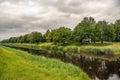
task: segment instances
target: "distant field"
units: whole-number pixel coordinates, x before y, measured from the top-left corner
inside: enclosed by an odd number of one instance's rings
[[[19,50],[9,48],[1,46],[0,47],[0,80],[90,80],[86,74],[81,70],[77,67],[76,67],[71,64],[66,64],[58,60],[45,58],[46,57],[37,56],[29,54],[26,52]]]

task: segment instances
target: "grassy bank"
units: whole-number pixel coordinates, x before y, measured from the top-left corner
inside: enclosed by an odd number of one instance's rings
[[[82,44],[77,43],[73,43],[65,46],[61,46],[63,48],[63,51],[75,53],[79,53],[80,54],[94,56],[91,54],[95,54],[96,56],[99,55],[104,55],[101,57],[108,56],[108,57],[111,56],[116,58],[120,57],[120,43],[114,42],[105,42],[104,44],[98,43],[80,43]],[[51,43],[41,43],[43,44],[39,44],[39,46],[51,46],[49,47],[57,46],[55,44]],[[60,46],[58,45],[57,45],[59,49]]]
[[[120,43],[115,42],[111,43],[113,42],[105,42],[104,44],[98,43],[75,43],[69,44],[65,46],[62,46],[66,52],[68,48],[78,48],[78,50],[79,52],[81,48],[93,48],[106,49],[110,49],[116,53],[113,54],[120,54]],[[39,44],[39,46],[55,46],[55,44],[51,43],[43,43]],[[58,44],[57,46],[59,46]],[[29,45],[29,44],[28,43],[28,45]]]
[[[52,43],[41,43],[37,45],[35,44],[21,44],[17,43],[13,44],[8,44],[6,45],[21,47],[36,49],[40,49],[51,50],[63,51],[71,53],[82,54],[80,55],[90,56],[102,58],[107,59],[116,59],[120,57],[120,43],[105,42],[104,44],[98,43],[83,43],[85,44],[74,43],[64,46],[57,45]]]
[[[71,64],[66,64],[58,60],[45,58],[46,57],[37,56],[29,54],[26,52],[18,50],[5,47],[1,46],[0,47],[0,80],[90,80],[86,74],[81,70],[77,67],[76,67]]]

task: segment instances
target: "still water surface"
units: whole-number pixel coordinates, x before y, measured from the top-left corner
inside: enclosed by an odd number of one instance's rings
[[[99,59],[89,58],[84,57],[84,58],[81,57],[80,63],[82,63],[78,66],[81,68],[94,80],[120,80],[120,60],[108,61],[110,60],[103,60]]]

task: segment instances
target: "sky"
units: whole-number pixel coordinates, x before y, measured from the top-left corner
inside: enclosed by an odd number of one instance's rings
[[[64,26],[73,29],[84,17],[88,17],[90,16],[95,18],[95,20],[105,20],[109,22],[115,22],[115,20],[120,19],[120,0],[0,0],[0,40],[6,39],[10,37],[23,35],[34,31],[38,31],[44,33],[49,29],[53,29],[58,28]]]

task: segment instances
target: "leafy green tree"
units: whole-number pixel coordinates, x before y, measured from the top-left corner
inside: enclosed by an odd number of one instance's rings
[[[56,30],[57,29],[54,29],[52,30],[47,34],[46,39],[48,42],[53,42],[53,38],[55,34]]]
[[[115,35],[116,33],[115,41],[120,41],[120,20],[116,20],[115,25],[114,23]]]
[[[25,34],[23,37],[24,43],[30,43],[30,34]]]
[[[7,42],[12,43],[16,43],[17,40],[16,37],[12,37],[8,39],[10,40]]]
[[[38,43],[43,41],[43,37],[41,33],[39,32],[33,32],[29,35],[30,43],[34,43],[38,44]]]
[[[45,34],[44,33],[45,40],[46,42],[50,42],[50,37],[49,39],[50,31],[51,30],[47,30]]]
[[[53,42],[59,44],[57,43],[64,45],[67,43],[74,41],[77,42],[83,42],[85,39],[85,41],[90,40],[95,43],[95,42],[100,41],[102,44],[104,40],[105,41],[111,41],[115,40],[116,41],[120,41],[120,20],[118,20],[114,23],[116,24],[109,24],[105,21],[98,21],[96,24],[96,20],[95,22],[94,18],[90,17],[85,17],[74,29],[72,32],[69,28],[61,27],[57,29],[54,29],[50,31],[51,30],[47,30],[45,34],[43,35],[39,32],[33,32],[30,34],[26,34],[22,36],[16,37],[12,37],[8,39],[2,41],[2,42],[7,43],[36,43],[38,44],[40,42],[45,42],[45,41],[49,42]]]
[[[114,32],[114,28],[111,24],[110,26],[106,21],[100,21],[96,24],[96,28],[99,30],[95,33],[98,34],[99,38],[99,39],[103,45],[103,41],[113,41],[113,40],[115,36]]]
[[[93,19],[95,18],[89,17],[85,17],[74,29],[72,37],[73,37],[75,41],[79,42],[83,42],[84,39],[91,39],[91,36],[92,28],[95,24],[97,22]]]
[[[97,32],[99,35],[99,39],[103,45],[103,42],[105,38],[106,37],[104,31],[105,33],[105,27],[106,27],[108,23],[105,21],[98,21],[98,24],[97,22],[96,26],[98,30],[98,32]]]
[[[19,36],[17,39],[17,43],[24,43],[24,36]]]
[[[105,35],[105,40],[108,41],[113,41],[115,38],[115,30],[113,25],[111,24],[107,25],[105,28],[105,33],[104,31]]]
[[[53,37],[53,42],[57,43],[61,43],[59,44],[64,45],[68,43],[71,36],[71,29],[63,27],[59,27],[61,28],[56,29],[54,34]]]
[[[84,38],[84,28],[80,26],[79,26],[75,27],[75,28],[72,35],[72,39],[76,42],[82,42]]]
[[[93,27],[92,25],[91,34],[90,32],[91,38],[91,39],[95,44],[97,40],[98,42],[99,40],[99,35],[100,37],[99,32],[99,28],[94,25]]]

